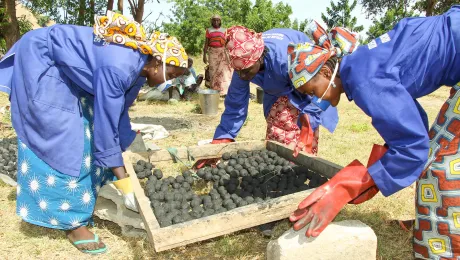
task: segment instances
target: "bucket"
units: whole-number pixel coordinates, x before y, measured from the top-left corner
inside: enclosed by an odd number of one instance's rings
[[[220,96],[219,91],[215,90],[207,89],[202,89],[198,91],[199,96],[199,100],[202,113],[202,114],[207,115],[216,115],[218,112],[218,108]]]
[[[263,104],[264,95],[264,91],[261,87],[257,87],[257,103],[262,104]]]

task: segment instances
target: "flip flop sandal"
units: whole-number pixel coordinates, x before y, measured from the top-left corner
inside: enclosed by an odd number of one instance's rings
[[[104,253],[107,251],[107,247],[105,244],[103,248],[99,248],[94,250],[90,250],[80,249],[78,250],[84,253],[91,254],[95,255]],[[95,243],[99,244],[99,238],[97,234],[95,234],[94,237],[94,239],[90,240],[81,240],[73,242],[73,245],[78,248],[77,246],[82,244]]]

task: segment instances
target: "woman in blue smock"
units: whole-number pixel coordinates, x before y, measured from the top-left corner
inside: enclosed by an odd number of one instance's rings
[[[225,110],[221,117],[221,121],[214,134],[213,143],[233,142],[247,118],[251,82],[259,86],[264,90],[264,98],[263,103],[264,115],[267,121],[267,130],[266,139],[280,142],[295,150],[295,154],[302,150],[313,154],[317,153],[319,130],[319,125],[326,127],[330,132],[334,131],[338,121],[337,110],[332,107],[323,113],[318,107],[311,104],[310,97],[295,90],[289,79],[286,48],[290,42],[299,43],[310,41],[304,33],[289,29],[273,29],[260,34],[241,26],[235,26],[228,29],[226,46],[231,65],[235,71],[225,100]]]
[[[134,140],[135,132],[131,130],[128,110],[146,79],[151,87],[181,75],[186,71],[188,57],[179,42],[166,34],[155,33],[150,39],[146,38],[144,30],[138,23],[121,15],[109,11],[106,16],[95,17],[95,28],[64,25],[58,25],[29,32],[18,41],[0,62],[0,89],[10,94],[12,122],[18,136],[17,213],[24,221],[44,227],[65,230],[70,241],[82,252],[95,254],[106,251],[106,246],[93,234],[86,227],[91,221],[97,195],[100,187],[115,175],[118,180],[113,183],[123,193],[126,207],[136,210],[130,181],[125,172],[122,153]]]
[[[327,34],[319,25],[313,24],[309,27],[318,45],[307,44],[289,47],[291,79],[298,90],[315,96],[315,103],[324,108],[331,104],[336,107],[343,92],[349,101],[353,100],[372,120],[373,125],[386,142],[386,149],[381,149],[365,167],[357,161],[353,162],[304,200],[291,218],[297,230],[310,223],[306,236],[317,236],[336,215],[346,203],[359,203],[370,199],[380,190],[384,196],[389,196],[417,181],[416,202],[416,215],[414,231],[414,257],[421,259],[457,259],[460,255],[460,185],[459,177],[460,153],[459,147],[460,129],[460,70],[460,6],[456,5],[444,14],[439,16],[402,19],[393,29],[342,59],[336,53],[349,52],[347,47],[355,44],[350,35],[334,29],[329,40]],[[431,93],[442,86],[451,86],[450,96],[442,108],[430,131],[426,114],[416,99]]]

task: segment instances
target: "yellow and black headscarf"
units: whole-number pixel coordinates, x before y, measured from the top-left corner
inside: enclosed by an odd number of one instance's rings
[[[120,14],[108,10],[106,16],[95,16],[94,33],[96,37],[108,43],[112,43],[122,45],[139,51],[144,54],[151,55],[158,60],[162,61],[166,64],[186,68],[188,67],[188,55],[183,47],[176,37],[172,37],[165,33],[155,32],[148,38],[142,25],[135,21]]]

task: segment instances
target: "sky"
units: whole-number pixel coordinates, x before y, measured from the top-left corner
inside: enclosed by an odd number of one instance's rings
[[[293,13],[291,16],[292,20],[296,18],[300,21],[306,18],[312,18],[318,21],[318,22],[322,22],[321,17],[321,13],[326,11],[326,7],[330,6],[330,1],[326,0],[271,0],[276,3],[281,2],[288,3],[292,7]],[[153,13],[145,20],[150,21],[154,21],[158,16],[162,12],[165,16],[159,19],[160,25],[162,21],[167,21],[167,16],[171,14],[170,10],[173,5],[165,0],[160,0],[160,5],[154,0],[146,4],[144,14],[144,18],[151,12]],[[359,3],[353,12],[353,15],[357,17],[358,25],[363,25],[365,29],[362,33],[365,34],[372,22],[370,19],[367,19],[362,7]],[[125,0],[124,5],[126,9],[129,5],[127,0]],[[251,1],[255,2],[254,0]]]

